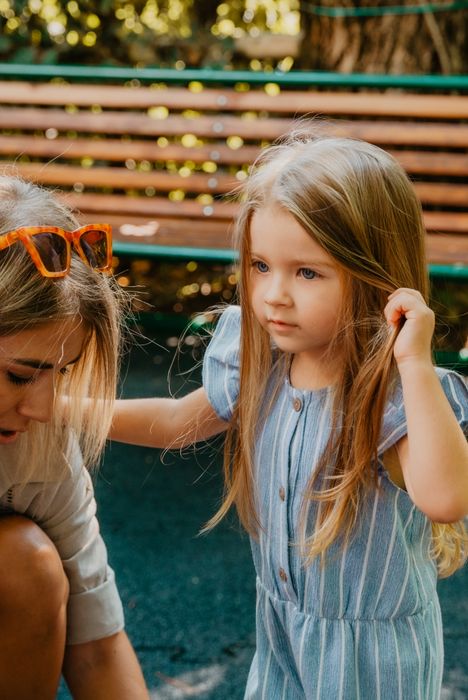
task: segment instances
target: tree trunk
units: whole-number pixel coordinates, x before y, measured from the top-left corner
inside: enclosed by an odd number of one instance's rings
[[[296,67],[303,69],[374,73],[406,74],[411,73],[442,74],[468,73],[468,10],[447,11],[434,13],[399,15],[385,15],[374,17],[330,17],[311,14],[309,1],[301,3],[301,24],[304,35]],[[340,7],[360,8],[393,6],[397,3],[378,3],[374,0],[339,0]],[[319,0],[314,4],[329,9],[333,7],[328,0]],[[399,0],[398,5],[414,5],[416,0]]]

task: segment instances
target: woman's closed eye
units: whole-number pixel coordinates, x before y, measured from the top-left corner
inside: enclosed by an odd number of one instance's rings
[[[34,383],[39,377],[40,372],[36,371],[31,375],[25,376],[17,374],[9,369],[6,373],[8,380],[12,383],[17,386],[25,386]],[[59,370],[59,375],[67,375],[70,371],[72,365],[67,365]]]
[[[36,378],[36,373],[32,375],[28,376],[24,376],[18,375],[11,371],[7,371],[6,373],[8,381],[18,386],[24,386],[30,384],[34,382]]]

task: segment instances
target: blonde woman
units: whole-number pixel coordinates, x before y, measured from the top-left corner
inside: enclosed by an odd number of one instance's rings
[[[292,700],[439,700],[443,665],[442,625],[436,588],[437,574],[447,576],[463,563],[468,543],[461,520],[468,512],[468,448],[464,434],[468,421],[468,390],[465,380],[454,372],[435,368],[430,357],[434,318],[427,304],[428,288],[421,209],[405,173],[390,154],[363,142],[298,134],[265,151],[247,182],[237,226],[240,256],[240,306],[225,309],[204,358],[203,387],[181,399],[146,399],[117,402],[111,435],[116,439],[152,446],[178,447],[226,430],[225,500],[206,528],[216,525],[233,504],[250,536],[257,575],[257,648],[247,683],[245,699]]]
[[[96,509],[90,477],[86,467],[95,464],[106,438],[116,381],[121,303],[106,273],[110,267],[111,253],[110,228],[102,224],[78,228],[78,222],[50,193],[14,177],[0,176],[0,627],[0,697],[13,700],[53,700],[63,671],[73,699],[82,700],[142,700],[149,697],[136,657],[124,631],[122,607],[95,515]],[[66,392],[70,397],[70,414],[65,427],[59,398]],[[100,399],[98,412],[93,401],[85,418],[81,412],[82,396]]]

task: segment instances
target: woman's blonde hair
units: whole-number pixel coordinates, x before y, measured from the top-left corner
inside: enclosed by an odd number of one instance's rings
[[[78,360],[66,375],[57,377],[55,402],[52,420],[47,425],[32,421],[27,432],[16,441],[15,445],[2,447],[0,458],[8,463],[15,462],[15,481],[24,484],[33,479],[55,478],[67,469],[72,435],[78,439],[85,464],[92,466],[97,460],[105,443],[112,415],[112,402],[115,397],[121,339],[122,293],[112,279],[92,270],[73,253],[69,275],[55,280],[44,277],[38,272],[24,246],[18,243],[0,252],[0,345],[2,337],[26,330],[30,331],[50,323],[75,318],[85,333],[84,348]],[[79,226],[74,214],[50,192],[10,174],[2,174],[0,178],[0,235],[22,226],[50,225],[72,231]],[[59,399],[66,395],[70,398],[66,418],[64,415],[64,402]],[[83,407],[82,397],[99,400],[89,402],[85,412]]]
[[[264,151],[254,166],[243,190],[241,209],[236,229],[240,259],[239,299],[241,307],[240,372],[240,397],[226,441],[224,503],[206,527],[214,527],[234,503],[244,527],[254,536],[261,526],[256,513],[252,458],[255,436],[261,416],[262,398],[273,361],[269,336],[255,319],[250,300],[250,227],[252,216],[257,209],[273,205],[283,208],[333,257],[342,273],[344,292],[335,336],[328,350],[329,358],[342,357],[340,376],[336,386],[330,439],[305,492],[301,520],[301,543],[306,563],[325,552],[338,537],[350,538],[364,498],[371,485],[377,486],[377,451],[385,403],[397,374],[393,351],[396,332],[390,332],[383,316],[389,293],[400,287],[416,288],[428,300],[429,290],[425,250],[425,234],[420,203],[406,174],[394,158],[380,148],[358,140],[317,136],[303,129]],[[457,525],[436,525],[434,547],[442,575],[447,575],[460,566],[466,555],[466,530]],[[320,502],[319,514],[311,532],[306,529],[307,505],[311,500]],[[288,371],[290,357],[280,357],[283,375]]]

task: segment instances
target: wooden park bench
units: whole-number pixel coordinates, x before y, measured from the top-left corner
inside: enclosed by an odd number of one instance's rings
[[[344,76],[315,73],[265,74],[213,71],[138,70],[33,66],[23,67],[0,64],[0,166],[12,165],[25,178],[63,190],[67,202],[80,211],[84,222],[101,221],[113,223],[116,252],[132,254],[232,260],[231,229],[238,205],[227,195],[241,183],[260,149],[286,132],[297,118],[318,117],[329,133],[361,138],[382,146],[397,157],[411,177],[423,205],[431,274],[468,277],[468,95],[457,94],[468,88],[468,76],[455,78]]]

